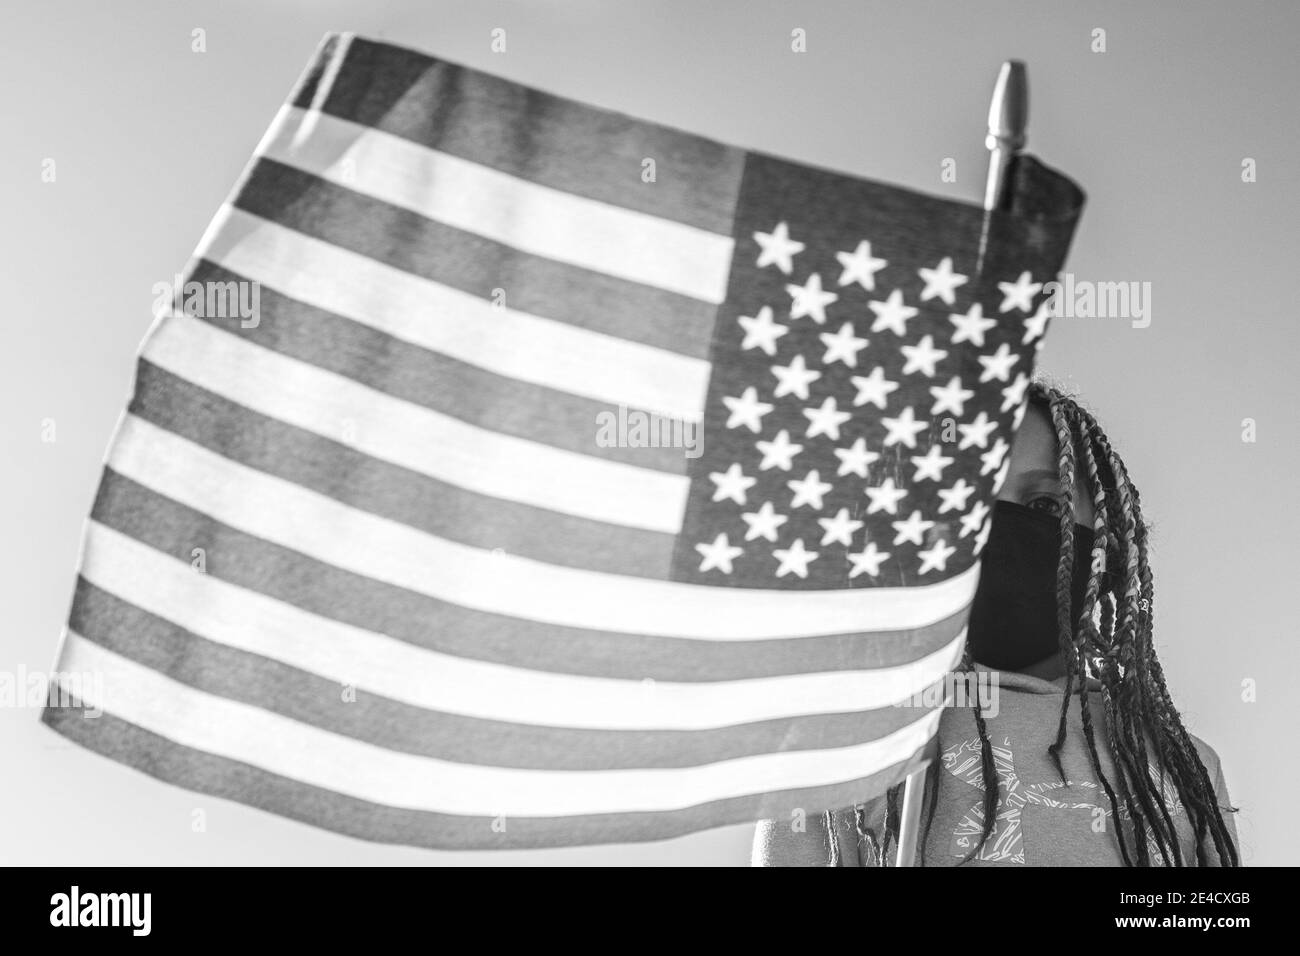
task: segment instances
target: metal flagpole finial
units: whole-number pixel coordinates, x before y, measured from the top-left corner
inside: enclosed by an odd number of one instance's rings
[[[1013,156],[1025,147],[1028,112],[1028,88],[1025,64],[1018,60],[1008,60],[1003,63],[998,76],[990,106],[986,144],[991,154],[984,206],[987,211],[1002,208],[1006,200],[1008,188],[1008,174]]]

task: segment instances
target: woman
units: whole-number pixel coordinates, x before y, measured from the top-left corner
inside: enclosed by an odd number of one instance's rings
[[[1212,748],[1186,731],[1167,689],[1153,643],[1153,584],[1148,561],[1147,528],[1128,471],[1091,414],[1056,389],[1035,381],[999,499],[971,612],[963,673],[989,672],[968,685],[985,688],[970,707],[947,707],[938,729],[940,758],[927,771],[918,865],[1035,865],[1238,866],[1235,828],[1219,761]],[[876,800],[813,818],[804,829],[781,819],[759,823],[754,842],[755,865],[891,865],[900,823],[901,785]]]

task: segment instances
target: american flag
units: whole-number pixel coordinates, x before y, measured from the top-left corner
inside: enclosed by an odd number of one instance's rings
[[[168,782],[367,839],[438,848],[536,847],[666,838],[709,827],[840,807],[877,794],[923,763],[940,711],[896,705],[938,681],[959,659],[983,541],[1046,322],[1043,287],[1061,267],[1083,200],[1076,186],[1028,156],[1016,164],[1013,209],[1003,214],[748,150],[558,96],[391,45],[337,33],[327,37],[186,267],[186,286],[257,289],[256,321],[199,308],[163,309],[143,343],[130,404],[112,441],[89,523],[57,671],[103,678],[78,684],[77,707],[47,707],[42,720],[78,743]],[[597,440],[598,423],[639,417],[699,430],[698,456],[666,443]]]

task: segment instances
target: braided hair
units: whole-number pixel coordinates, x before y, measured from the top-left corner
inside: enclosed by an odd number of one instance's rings
[[[1046,411],[1057,435],[1061,509],[1061,549],[1056,580],[1059,640],[1066,667],[1066,681],[1056,738],[1047,750],[1063,783],[1066,779],[1059,755],[1066,739],[1068,710],[1075,690],[1090,761],[1117,821],[1126,813],[1130,832],[1119,822],[1115,828],[1125,866],[1207,866],[1206,837],[1211,841],[1221,866],[1239,866],[1238,855],[1218,805],[1213,783],[1170,697],[1153,642],[1154,587],[1148,560],[1148,524],[1143,520],[1138,491],[1094,416],[1059,389],[1037,380],[1029,385],[1028,402]],[[1071,621],[1071,587],[1074,559],[1074,516],[1072,501],[1077,472],[1091,496],[1094,513],[1093,561],[1081,609]],[[853,807],[859,848],[868,865],[886,865],[899,836],[902,784],[887,790],[882,834],[867,825],[864,804]],[[996,821],[999,783],[977,684],[973,712],[979,735],[984,796],[982,836],[961,863],[967,863],[991,838]],[[1170,780],[1195,830],[1195,862],[1185,860],[1164,792],[1149,769],[1148,742],[1152,743],[1161,777]],[[1099,681],[1107,745],[1116,768],[1113,782],[1102,769],[1088,679]],[[920,865],[925,866],[925,848],[937,804],[939,765],[933,760],[926,775],[925,825],[920,838]],[[968,647],[959,666],[965,672],[974,668]]]

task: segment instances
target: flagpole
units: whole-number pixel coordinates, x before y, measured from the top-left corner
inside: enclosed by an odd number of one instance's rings
[[[989,212],[1006,207],[1010,189],[1009,175],[1014,156],[1025,147],[1028,109],[1028,92],[1026,68],[1021,60],[1008,60],[1003,63],[996,82],[989,110],[986,146],[991,152],[984,198],[985,211],[976,271],[982,271],[987,242],[990,218]]]
[[[1028,93],[1026,69],[1023,61],[1009,60],[1002,64],[995,86],[989,110],[986,146],[991,152],[984,199],[985,213],[976,272],[982,271],[991,212],[1006,207],[1010,189],[1009,176],[1014,156],[1025,146],[1028,108]],[[899,867],[914,867],[927,762],[907,776],[904,788],[902,815],[895,864]]]

